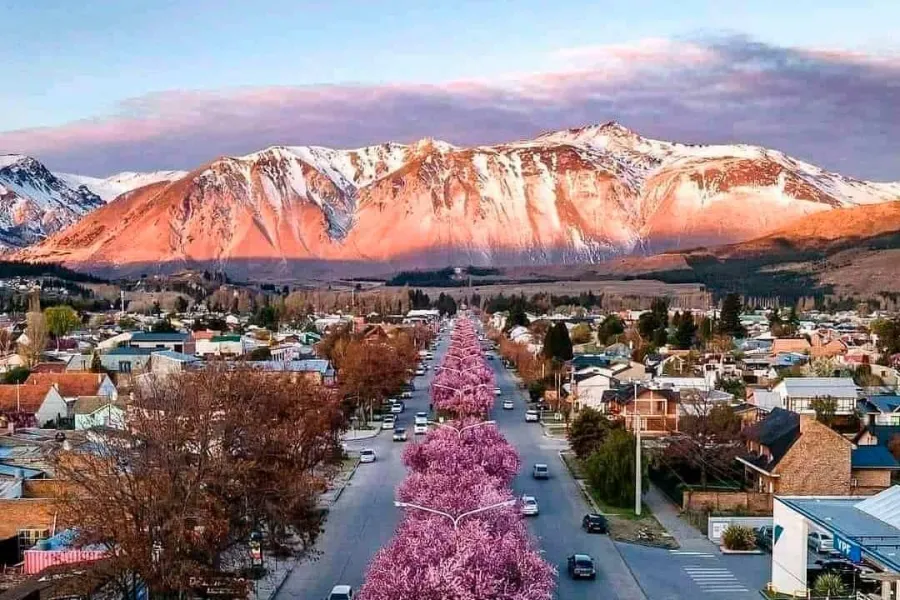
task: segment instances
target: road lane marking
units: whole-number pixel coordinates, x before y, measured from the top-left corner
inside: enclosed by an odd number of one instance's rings
[[[691,580],[703,591],[707,593],[746,593],[750,590],[743,585],[734,575],[729,569],[722,567],[710,567],[699,565],[688,565],[683,567],[683,569]],[[693,557],[701,557],[702,553],[695,553]]]

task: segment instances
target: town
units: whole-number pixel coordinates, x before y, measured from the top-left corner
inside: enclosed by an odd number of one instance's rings
[[[464,551],[448,542],[457,526],[482,527],[530,556],[517,579],[522,586],[568,598],[598,597],[598,578],[619,598],[771,597],[892,598],[899,588],[900,500],[900,318],[868,304],[841,307],[755,306],[735,293],[706,299],[703,307],[684,306],[684,298],[654,297],[642,308],[605,309],[603,294],[543,296],[487,295],[488,288],[430,299],[426,289],[351,294],[344,310],[315,310],[317,292],[280,290],[260,295],[218,283],[202,301],[184,296],[116,302],[102,310],[75,309],[70,298],[39,279],[6,284],[20,297],[3,317],[0,398],[0,599],[113,594],[133,599],[161,593],[242,598],[409,598],[430,587],[449,594],[448,574],[420,579]],[[485,583],[508,557],[497,547],[491,561],[470,560],[458,568]]]

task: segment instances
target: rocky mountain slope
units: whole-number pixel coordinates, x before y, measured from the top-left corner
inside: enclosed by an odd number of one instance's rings
[[[775,151],[749,146],[692,146],[646,139],[614,122],[601,125],[549,133],[535,139],[488,147],[462,148],[431,139],[408,145],[386,144],[353,150],[336,150],[318,147],[274,147],[245,156],[220,158],[178,179],[133,190],[19,256],[25,260],[62,262],[70,266],[124,271],[211,264],[258,275],[273,272],[289,276],[315,269],[371,274],[375,262],[380,269],[454,265],[588,263],[631,253],[650,253],[676,247],[730,243],[760,237],[804,216],[841,208],[900,200],[900,184],[869,183],[831,173]]]
[[[176,171],[149,173],[121,173],[105,179],[51,172],[48,168],[32,157],[13,154],[0,156],[0,250],[15,249],[31,245],[76,222],[87,213],[101,206],[124,192],[153,183],[183,177],[187,173]]]

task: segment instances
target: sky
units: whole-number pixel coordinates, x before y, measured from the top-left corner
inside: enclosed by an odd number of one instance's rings
[[[692,143],[744,142],[768,146],[854,177],[900,181],[900,42],[895,38],[900,6],[896,0],[731,2],[695,0],[552,0],[359,1],[101,0],[79,3],[66,0],[0,1],[0,153],[29,153],[56,170],[101,176],[125,170],[191,169],[222,155],[244,154],[275,144],[349,147],[433,137],[457,144],[485,144],[532,137],[543,131],[615,120],[645,136]]]

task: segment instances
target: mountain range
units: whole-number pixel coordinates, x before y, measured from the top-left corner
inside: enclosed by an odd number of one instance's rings
[[[190,172],[124,174],[105,180],[52,174],[31,158],[13,162],[0,156],[0,184],[14,194],[9,201],[0,191],[0,233],[9,228],[18,236],[12,246],[30,246],[15,253],[16,258],[124,274],[211,264],[242,274],[291,278],[320,274],[364,275],[406,268],[427,268],[451,265],[511,265],[603,262],[622,255],[659,253],[676,248],[732,244],[765,237],[819,214],[859,209],[900,200],[900,183],[866,182],[827,171],[774,150],[748,145],[687,145],[649,139],[614,122],[544,134],[536,138],[492,146],[460,147],[429,138],[409,145],[390,143],[347,151],[318,147],[273,147],[243,156],[219,158]],[[7,162],[28,184],[8,185]],[[840,238],[844,223],[838,222],[830,235]],[[26,178],[19,163],[26,163],[33,174]]]

